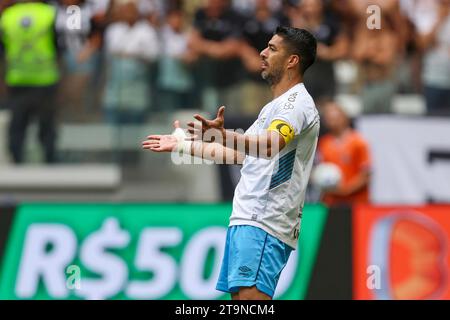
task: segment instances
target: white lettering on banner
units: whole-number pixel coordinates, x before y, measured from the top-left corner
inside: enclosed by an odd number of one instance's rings
[[[450,202],[450,119],[428,118],[406,118],[386,116],[379,116],[373,117],[367,116],[359,118],[356,124],[359,130],[369,143],[373,160],[372,169],[372,179],[370,187],[371,201],[376,204],[395,204],[422,205],[430,201],[443,203]]]
[[[121,230],[117,219],[113,218],[108,218],[103,224],[102,228],[88,236],[84,242],[80,254],[80,258],[84,265],[91,271],[101,275],[101,279],[83,279],[83,285],[81,289],[75,292],[75,294],[88,299],[106,299],[114,296],[123,289],[123,285],[128,281],[128,268],[125,262],[118,256],[107,251],[113,249],[123,249],[128,245],[130,238],[129,231]]]
[[[183,249],[179,266],[174,256],[162,250],[180,246],[184,237],[181,228],[168,227],[145,228],[138,236],[134,266],[137,271],[153,274],[150,279],[133,280],[129,278],[129,270],[133,268],[132,262],[111,250],[124,250],[130,243],[129,231],[121,229],[117,218],[106,218],[100,229],[89,234],[79,246],[79,265],[72,264],[77,257],[77,240],[75,234],[68,226],[61,224],[45,224],[37,223],[30,226],[25,235],[23,253],[18,273],[15,293],[18,298],[32,298],[37,296],[40,282],[50,298],[67,298],[71,295],[88,299],[109,299],[121,294],[133,299],[160,299],[170,294],[178,283],[188,299],[217,299],[224,294],[215,289],[221,266],[227,231],[226,227],[209,227],[200,230],[192,236]],[[294,250],[286,267],[281,275],[275,297],[279,297],[290,288],[297,271],[297,254]],[[214,252],[214,258],[212,262],[212,272],[206,280],[204,274],[210,252]],[[85,277],[90,273],[94,273],[95,277]],[[81,277],[81,268],[85,271]]]
[[[140,271],[153,272],[153,279],[145,281],[131,281],[126,290],[127,296],[134,299],[155,299],[160,298],[168,294],[176,284],[177,278],[177,266],[176,262],[169,254],[161,252],[161,249],[165,247],[176,247],[182,240],[182,233],[180,229],[176,228],[147,228],[142,231],[137,250],[137,254],[135,260],[135,266]]]
[[[185,249],[185,253],[182,260],[181,265],[182,273],[181,271],[180,285],[184,292],[193,299],[214,299],[219,297],[223,294],[215,289],[220,272],[221,262],[223,255],[227,229],[220,227],[212,227],[201,231],[194,236],[187,245]],[[209,279],[204,279],[203,275],[208,253],[213,248],[215,252],[215,260],[213,266],[213,271]]]
[[[76,254],[77,242],[74,232],[68,226],[57,224],[34,224],[29,227],[25,235],[23,254],[20,264],[15,292],[18,298],[32,298],[36,293],[41,278],[50,296],[57,298],[66,298],[69,293],[66,284],[66,279],[65,270],[68,264],[72,261]]]

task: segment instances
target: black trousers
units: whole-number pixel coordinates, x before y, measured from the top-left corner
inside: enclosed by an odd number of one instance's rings
[[[8,87],[8,105],[11,111],[11,119],[9,127],[9,150],[15,163],[19,164],[24,162],[23,152],[27,128],[32,121],[37,120],[39,127],[38,137],[43,149],[46,163],[52,163],[56,161],[55,147],[56,139],[56,107],[54,101],[56,90],[56,86],[48,86],[44,87]]]

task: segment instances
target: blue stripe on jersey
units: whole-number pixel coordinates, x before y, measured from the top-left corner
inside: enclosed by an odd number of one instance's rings
[[[271,187],[273,187],[277,186],[282,183],[290,179],[290,178],[292,174],[292,167],[291,170],[286,172],[283,174],[277,177],[277,179],[272,180],[271,183]]]
[[[289,180],[290,179],[292,174],[293,164],[289,168],[284,171],[279,175],[277,174],[275,178],[272,178],[269,188],[270,189],[272,189],[285,182]]]
[[[281,157],[278,161],[278,170],[275,175],[272,176],[269,188],[269,190],[274,188],[289,180],[291,178],[293,169],[296,151],[296,149],[294,149],[294,150],[288,153]]]

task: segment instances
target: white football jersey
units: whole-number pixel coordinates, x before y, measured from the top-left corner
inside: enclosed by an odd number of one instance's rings
[[[295,135],[293,140],[287,144],[281,152],[270,160],[246,155],[241,172],[241,178],[236,188],[233,203],[233,210],[230,219],[230,226],[237,225],[250,225],[259,227],[288,245],[296,249],[299,235],[302,211],[304,203],[306,189],[310,174],[317,145],[320,123],[319,115],[313,100],[302,83],[299,83],[280,96],[273,100],[262,109],[257,119],[245,134],[252,135],[258,135],[264,133],[275,119],[286,122],[294,129]]]

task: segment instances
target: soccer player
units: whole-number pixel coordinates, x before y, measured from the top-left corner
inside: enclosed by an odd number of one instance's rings
[[[191,141],[180,127],[179,121],[174,122],[175,132],[171,135],[151,135],[143,143],[143,148],[158,152],[179,152],[221,163],[243,163],[241,179],[236,188],[221,271],[217,286],[218,290],[230,293],[234,300],[253,300],[272,299],[280,275],[287,262],[291,252],[297,245],[305,193],[317,145],[320,122],[317,110],[303,83],[303,74],[315,61],[317,43],[314,37],[306,30],[287,27],[278,27],[268,45],[261,53],[261,75],[269,84],[275,98],[263,108],[254,124],[243,134],[224,129],[224,107],[219,108],[216,119],[209,121],[199,115],[193,116],[198,122],[188,124],[189,132],[196,138],[202,137],[202,141],[197,140]]]

